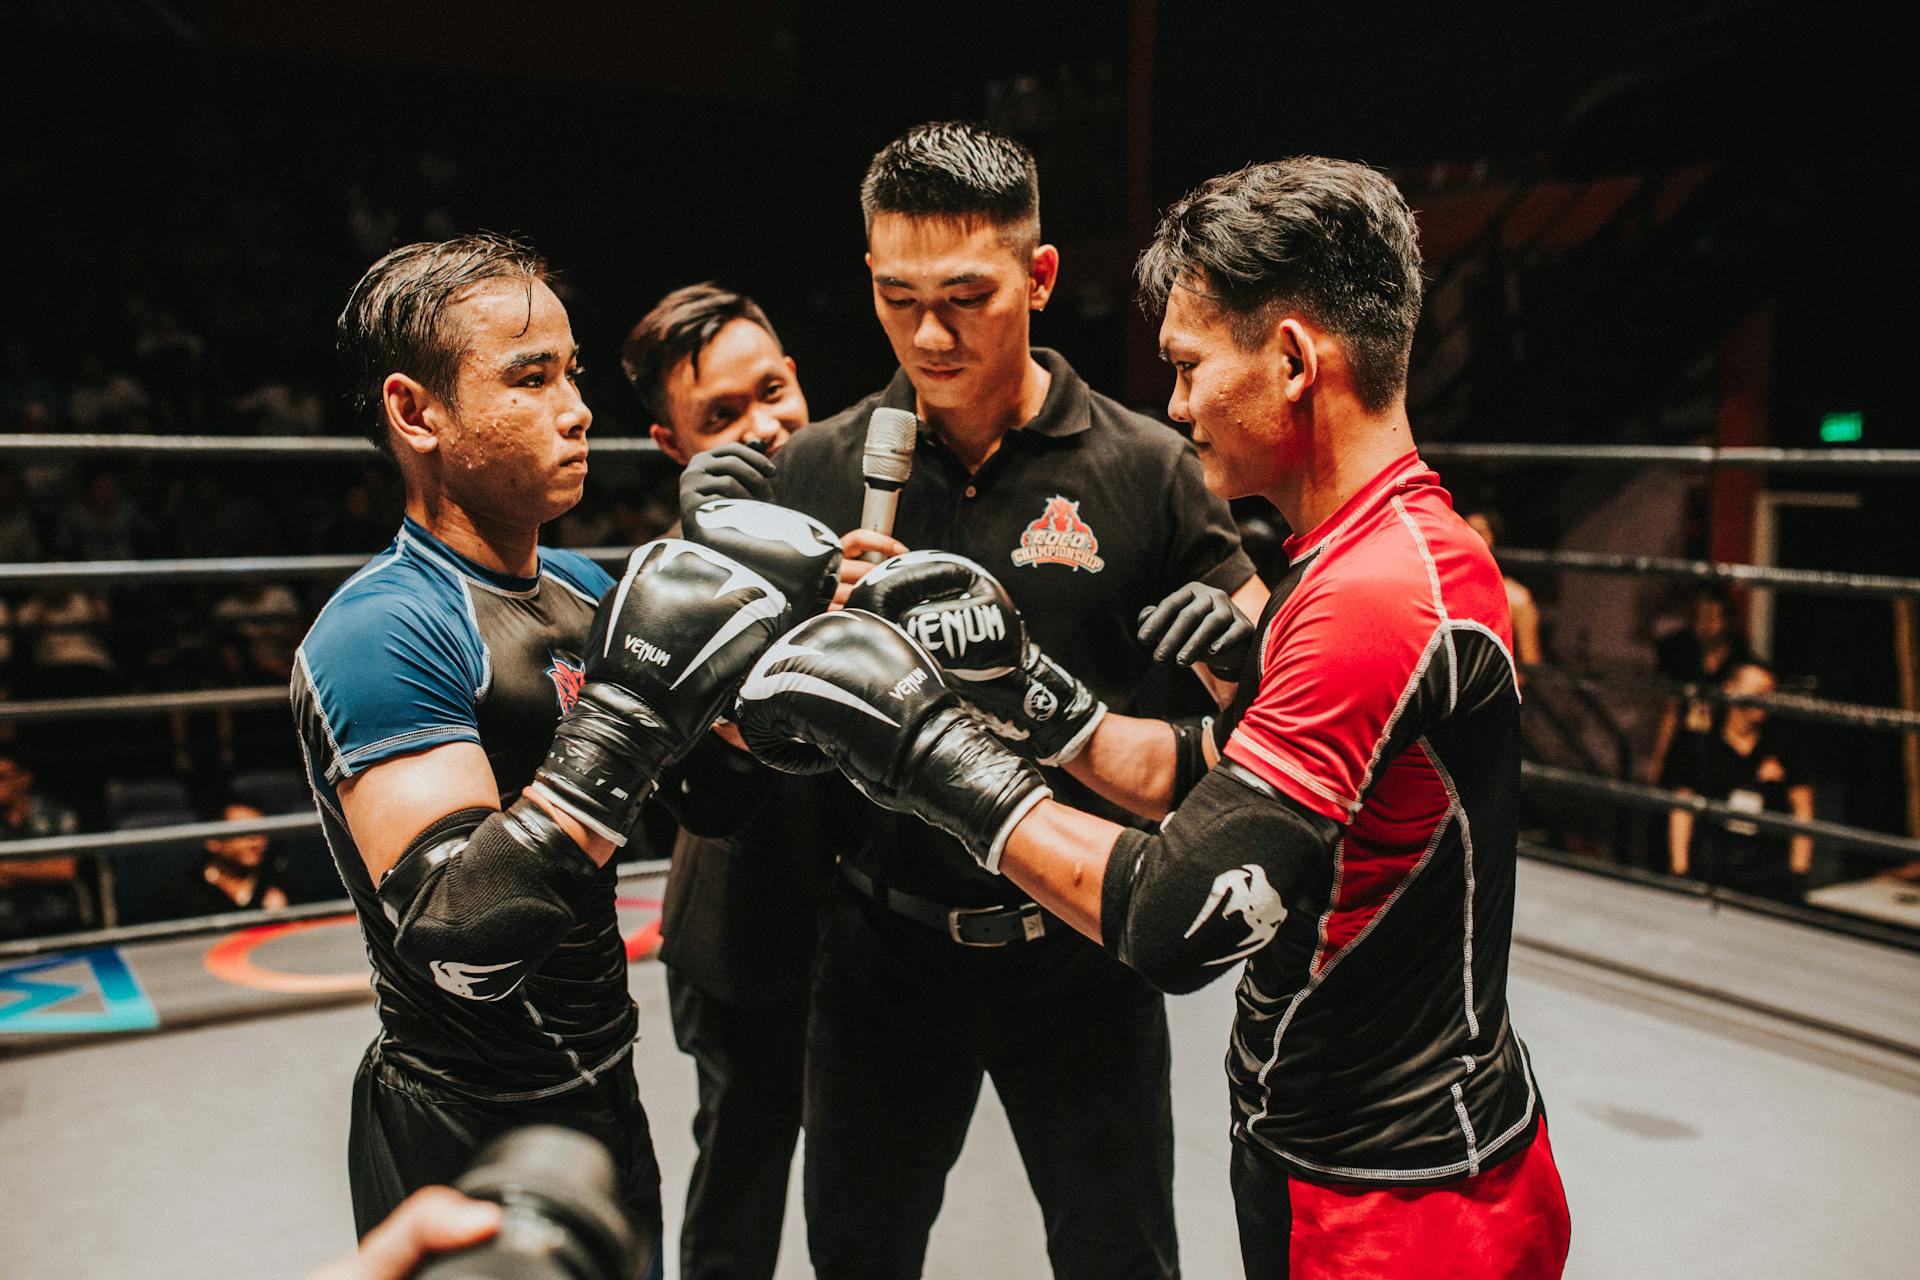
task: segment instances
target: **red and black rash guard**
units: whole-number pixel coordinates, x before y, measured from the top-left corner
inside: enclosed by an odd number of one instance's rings
[[[1164,987],[1191,989],[1245,958],[1227,1064],[1238,1138],[1268,1150],[1305,1179],[1405,1186],[1463,1178],[1526,1147],[1540,1111],[1535,1082],[1507,1014],[1506,987],[1513,904],[1519,753],[1518,696],[1505,587],[1488,549],[1457,515],[1437,476],[1411,451],[1386,469],[1318,527],[1288,542],[1289,569],[1274,589],[1236,701],[1216,727],[1224,758],[1153,838],[1129,832],[1116,846],[1102,900],[1107,945]]]

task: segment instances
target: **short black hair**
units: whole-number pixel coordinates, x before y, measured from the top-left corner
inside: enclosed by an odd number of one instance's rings
[[[355,285],[336,323],[336,346],[346,376],[353,408],[368,438],[385,453],[390,453],[382,389],[386,378],[397,371],[414,378],[433,393],[452,404],[465,337],[446,322],[446,308],[468,287],[494,278],[525,281],[531,306],[533,283],[550,278],[546,261],[532,246],[514,237],[479,231],[439,242],[420,242],[393,249],[375,262]]]
[[[1039,184],[1032,151],[1017,141],[984,126],[960,121],[918,124],[875,154],[860,187],[860,202],[868,235],[877,216],[886,213],[915,217],[980,218],[994,226],[1008,245],[1025,255],[1040,243]]]
[[[1409,354],[1423,296],[1422,263],[1413,214],[1398,188],[1383,174],[1363,164],[1311,156],[1301,156],[1247,167],[1207,180],[1168,209],[1135,267],[1142,305],[1151,318],[1163,312],[1171,289],[1180,285],[1211,299],[1227,311],[1233,340],[1245,350],[1264,343],[1276,308],[1295,309],[1343,340],[1349,352],[1358,397],[1369,411],[1383,411],[1405,387]]]
[[[765,330],[778,346],[780,340],[763,309],[751,298],[708,281],[674,290],[661,299],[631,330],[621,348],[621,364],[651,422],[672,428],[666,393],[667,377],[682,359],[689,359],[693,373],[698,376],[700,353],[734,320],[745,319]]]

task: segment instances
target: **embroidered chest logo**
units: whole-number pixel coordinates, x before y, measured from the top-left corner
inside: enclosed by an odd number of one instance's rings
[[[1016,567],[1031,567],[1048,564],[1065,565],[1076,571],[1099,572],[1104,566],[1104,560],[1098,553],[1099,541],[1093,531],[1080,517],[1080,503],[1058,495],[1049,498],[1041,516],[1022,531],[1019,545],[1010,555]]]
[[[584,683],[583,664],[571,654],[550,651],[552,663],[545,672],[555,685],[557,701],[562,715],[573,709]]]

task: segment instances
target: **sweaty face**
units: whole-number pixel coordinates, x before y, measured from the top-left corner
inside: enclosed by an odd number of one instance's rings
[[[697,373],[692,359],[682,359],[667,375],[665,390],[672,422],[653,426],[653,436],[669,457],[683,465],[695,453],[729,442],[764,443],[769,453],[775,453],[808,419],[808,407],[797,379],[795,361],[785,355],[771,334],[754,322],[743,318],[727,323],[699,354]]]
[[[544,283],[502,279],[483,282],[466,291],[449,307],[448,319],[465,342],[452,405],[446,405],[438,434],[446,492],[470,512],[502,521],[543,523],[562,514],[579,502],[587,471],[587,432],[592,418],[576,386],[581,368],[565,307]]]
[[[1270,493],[1298,462],[1291,430],[1292,406],[1284,394],[1287,364],[1277,345],[1277,325],[1264,348],[1245,352],[1233,341],[1225,313],[1211,301],[1182,286],[1171,290],[1160,332],[1161,355],[1174,368],[1175,382],[1167,413],[1176,421],[1189,423],[1209,491],[1226,499]]]
[[[1029,357],[1029,312],[1044,304],[1052,279],[1036,280],[1032,262],[1002,241],[999,229],[981,220],[880,214],[870,230],[868,257],[877,315],[901,367],[907,372],[924,408],[955,408],[1004,397],[1004,388],[1020,383]]]

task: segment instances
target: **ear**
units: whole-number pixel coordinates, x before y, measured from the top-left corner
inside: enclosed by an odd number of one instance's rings
[[[691,457],[681,446],[671,431],[659,423],[652,423],[648,429],[649,435],[665,455],[677,465],[684,467]]]
[[[1274,330],[1275,359],[1281,364],[1280,372],[1283,383],[1283,393],[1289,402],[1297,403],[1317,380],[1320,354],[1317,348],[1315,334],[1296,317],[1288,316]]]
[[[445,410],[440,400],[415,379],[403,374],[395,373],[387,376],[382,388],[383,405],[389,430],[395,438],[396,446],[423,455],[437,451]]]
[[[1059,253],[1056,247],[1050,244],[1040,244],[1033,252],[1029,265],[1030,294],[1029,311],[1043,311],[1057,282],[1059,270]]]

